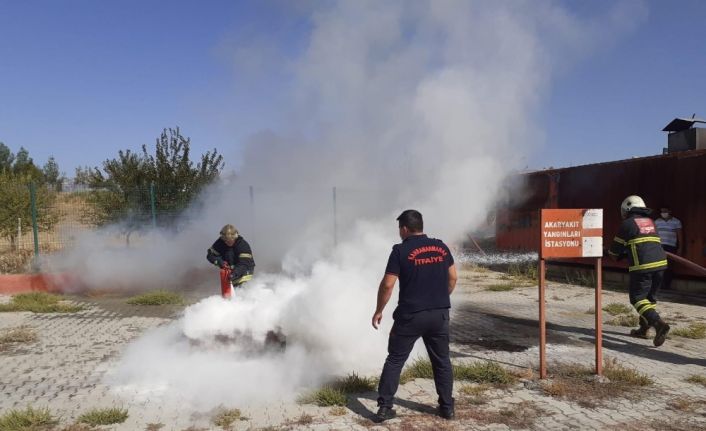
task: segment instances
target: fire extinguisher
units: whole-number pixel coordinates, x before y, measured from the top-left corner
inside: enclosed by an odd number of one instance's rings
[[[222,297],[227,299],[231,297],[232,293],[232,285],[230,279],[231,272],[231,268],[227,265],[220,269],[221,292]]]

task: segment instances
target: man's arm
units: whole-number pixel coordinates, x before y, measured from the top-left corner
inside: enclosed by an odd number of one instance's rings
[[[677,245],[676,254],[681,255],[685,248],[684,246],[683,239],[683,232],[681,228],[677,228],[679,229],[676,229],[677,241]]]
[[[457,272],[454,264],[449,267],[448,272],[449,279],[448,282],[448,288],[449,296],[454,291],[457,281],[458,277],[457,276]]]
[[[377,298],[377,305],[376,310],[372,319],[372,326],[377,330],[382,319],[382,313],[386,305],[390,299],[396,282],[398,277],[394,274],[386,273],[380,283]]]

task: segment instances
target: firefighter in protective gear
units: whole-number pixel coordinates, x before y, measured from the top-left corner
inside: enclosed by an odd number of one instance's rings
[[[255,264],[250,246],[233,225],[227,224],[220,230],[220,236],[207,251],[207,260],[219,268],[231,268],[230,281],[234,287],[240,287],[253,278]]]
[[[656,310],[656,297],[662,282],[664,272],[667,267],[667,259],[663,249],[653,221],[649,216],[651,212],[639,196],[632,195],[626,198],[621,205],[621,213],[623,221],[609,251],[610,258],[617,260],[627,255],[629,263],[629,295],[630,301],[637,311],[640,318],[640,325],[638,329],[631,330],[631,335],[642,338],[647,338],[648,327],[655,327],[656,334],[653,342],[656,347],[663,344],[670,329],[669,325],[664,322]]]

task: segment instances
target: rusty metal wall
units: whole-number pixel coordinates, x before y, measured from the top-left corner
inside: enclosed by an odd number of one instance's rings
[[[544,208],[604,208],[604,243],[608,246],[617,232],[621,220],[619,208],[623,199],[630,194],[640,195],[649,207],[655,210],[655,217],[661,205],[671,206],[674,216],[682,221],[684,228],[685,248],[684,257],[702,266],[706,266],[706,151],[697,150],[650,157],[536,172],[523,175],[526,185],[524,195],[531,198],[512,207],[500,208],[496,220],[496,243],[499,249],[521,251],[537,250],[539,243],[539,209]],[[675,266],[675,271],[683,275],[697,275],[688,269]]]

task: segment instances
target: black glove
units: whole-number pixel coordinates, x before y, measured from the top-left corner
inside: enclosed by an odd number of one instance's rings
[[[222,258],[220,257],[216,257],[215,261],[215,265],[219,267],[219,268],[223,268],[224,262]]]

